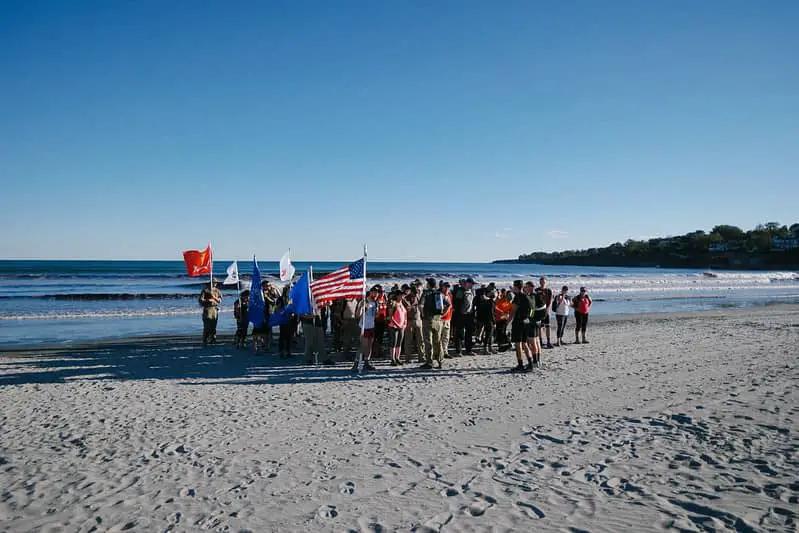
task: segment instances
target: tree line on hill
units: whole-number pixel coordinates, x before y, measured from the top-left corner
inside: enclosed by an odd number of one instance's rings
[[[786,226],[773,221],[746,231],[732,225],[717,225],[709,233],[701,230],[679,236],[638,240],[630,239],[623,243],[617,242],[607,247],[555,252],[534,252],[520,255],[517,259],[495,261],[495,263],[523,263],[552,265],[687,268],[743,269],[799,269],[799,223]]]

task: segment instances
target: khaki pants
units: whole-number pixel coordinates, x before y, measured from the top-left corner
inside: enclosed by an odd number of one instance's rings
[[[425,335],[425,360],[427,364],[431,364],[434,360],[440,363],[442,362],[441,343],[441,332],[442,322],[439,317],[424,320],[424,326],[426,330]]]
[[[216,341],[216,334],[218,318],[218,307],[204,307],[202,316],[203,322],[203,344]]]
[[[451,329],[451,320],[441,320],[441,331],[440,338],[441,352],[443,356],[447,356]]]
[[[422,332],[422,325],[418,323],[417,324],[409,323],[405,331],[405,353],[408,358],[417,353],[417,355],[419,362],[424,361],[424,348]]]

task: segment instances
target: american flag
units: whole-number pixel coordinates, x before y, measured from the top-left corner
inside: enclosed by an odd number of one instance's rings
[[[316,304],[320,306],[340,298],[357,298],[362,297],[365,286],[364,271],[364,258],[339,269],[311,283],[311,292]]]

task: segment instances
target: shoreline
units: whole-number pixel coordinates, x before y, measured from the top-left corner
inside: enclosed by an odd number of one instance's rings
[[[189,334],[149,334],[145,335],[80,341],[66,344],[40,344],[0,347],[0,358],[5,356],[24,357],[35,357],[39,352],[45,354],[75,351],[77,352],[95,349],[109,349],[136,348],[144,346],[151,346],[155,343],[172,343],[189,346],[195,344],[199,346],[202,333],[201,324],[198,323],[197,332]],[[666,321],[677,319],[733,317],[739,317],[765,313],[794,314],[799,315],[799,303],[765,302],[751,307],[674,312],[631,314],[608,314],[589,315],[589,333],[594,327],[612,324],[622,324],[641,321],[649,322]],[[213,349],[232,348],[233,333],[226,332],[218,335],[220,341]],[[573,312],[569,317],[567,332],[571,331],[570,327],[574,325]],[[302,354],[295,353],[292,358],[283,362],[299,361]],[[252,354],[247,350],[236,350],[237,354]],[[276,354],[268,353],[265,358],[271,359]],[[554,333],[555,325],[553,319],[552,329]],[[326,332],[325,339],[329,338],[330,334]]]

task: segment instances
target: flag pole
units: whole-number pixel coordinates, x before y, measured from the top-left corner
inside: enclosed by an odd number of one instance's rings
[[[359,351],[359,358],[357,366],[359,372],[361,372],[363,364],[363,338],[365,331],[365,318],[367,302],[366,299],[366,280],[367,258],[367,247],[364,243],[363,258],[363,287],[362,291],[363,313],[361,320],[361,334],[360,343],[361,347]]]

